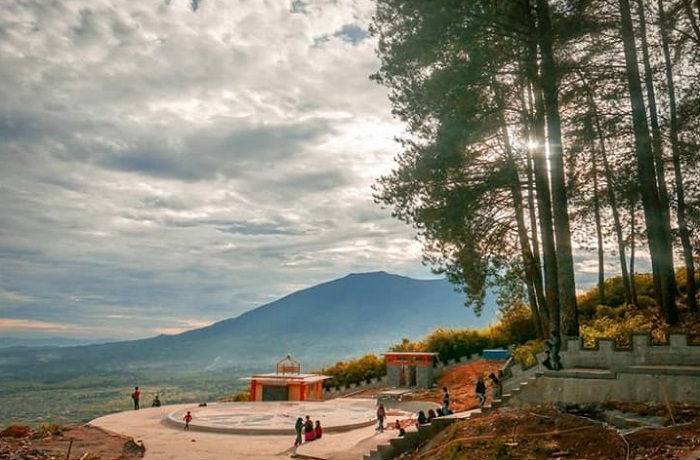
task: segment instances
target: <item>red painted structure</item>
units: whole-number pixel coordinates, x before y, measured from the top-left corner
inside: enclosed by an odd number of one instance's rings
[[[250,380],[250,401],[318,401],[323,400],[323,381],[332,377],[316,374],[301,374],[301,364],[288,354],[284,359],[278,362],[274,373],[261,374],[253,375],[245,380]]]
[[[428,352],[387,352],[383,354],[387,369],[387,377],[390,384],[396,387],[412,387],[429,388],[433,383],[433,370],[435,361],[438,353]]]

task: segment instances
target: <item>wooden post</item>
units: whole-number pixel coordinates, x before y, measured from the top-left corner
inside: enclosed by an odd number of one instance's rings
[[[69,445],[68,450],[66,456],[66,460],[69,460],[70,455],[74,438],[70,438],[69,441]]]

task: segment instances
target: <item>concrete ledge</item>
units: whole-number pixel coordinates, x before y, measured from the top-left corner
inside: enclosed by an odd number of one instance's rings
[[[553,378],[566,378],[589,379],[613,379],[616,377],[616,373],[610,369],[586,368],[574,368],[572,369],[566,369],[558,371],[548,370],[542,372],[540,375]]]
[[[617,369],[617,372],[622,373],[633,373],[659,375],[687,375],[689,376],[693,375],[700,376],[700,366],[669,366],[647,365],[636,365],[634,366],[630,366],[625,368]]]
[[[206,406],[184,406],[167,414],[162,421],[167,425],[183,430],[184,426],[183,416],[189,410],[194,418],[190,424],[190,431],[246,435],[294,435],[296,418],[309,415],[313,421],[320,420],[325,433],[348,431],[376,424],[376,412],[375,401],[371,399],[335,399],[329,401],[281,402],[248,402],[212,403]],[[392,409],[398,418],[413,415],[407,411]]]

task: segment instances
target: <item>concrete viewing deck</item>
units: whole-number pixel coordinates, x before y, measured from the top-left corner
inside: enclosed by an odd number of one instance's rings
[[[193,404],[165,405],[161,407],[127,411],[111,414],[91,421],[90,425],[131,438],[145,447],[144,460],[212,460],[244,458],[248,460],[287,459],[293,455],[338,460],[357,460],[382,445],[387,445],[399,436],[397,430],[387,428],[382,434],[375,430],[377,399],[338,398],[321,402],[263,402],[209,403],[203,407]],[[324,433],[322,438],[294,447],[294,426],[297,417],[307,416],[322,423]],[[397,419],[415,419],[415,412],[407,408],[388,408],[386,423],[388,427]],[[193,416],[189,431],[184,431],[182,418],[189,409]],[[409,433],[416,432],[415,425],[406,428]],[[411,400],[411,407],[419,402]]]
[[[169,413],[165,420],[168,425],[184,428],[183,418],[188,409],[194,416],[189,428],[193,431],[204,431],[235,434],[262,435],[294,435],[296,418],[308,415],[314,421],[320,421],[325,433],[344,431],[376,424],[376,401],[368,399],[337,399],[329,401],[312,401],[298,402],[292,401],[211,403],[204,407],[182,407]]]

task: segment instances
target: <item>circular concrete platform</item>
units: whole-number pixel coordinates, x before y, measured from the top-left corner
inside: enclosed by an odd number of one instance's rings
[[[206,406],[181,407],[167,415],[166,421],[170,426],[184,427],[183,417],[187,411],[191,411],[193,419],[190,425],[191,430],[238,434],[269,434],[274,435],[287,434],[294,435],[297,416],[304,418],[308,414],[313,421],[319,420],[325,432],[343,431],[370,425],[376,423],[376,399],[335,399],[330,401],[280,402],[248,402],[210,403]],[[393,416],[400,417],[410,416],[412,413],[390,408],[388,412],[387,424]]]

